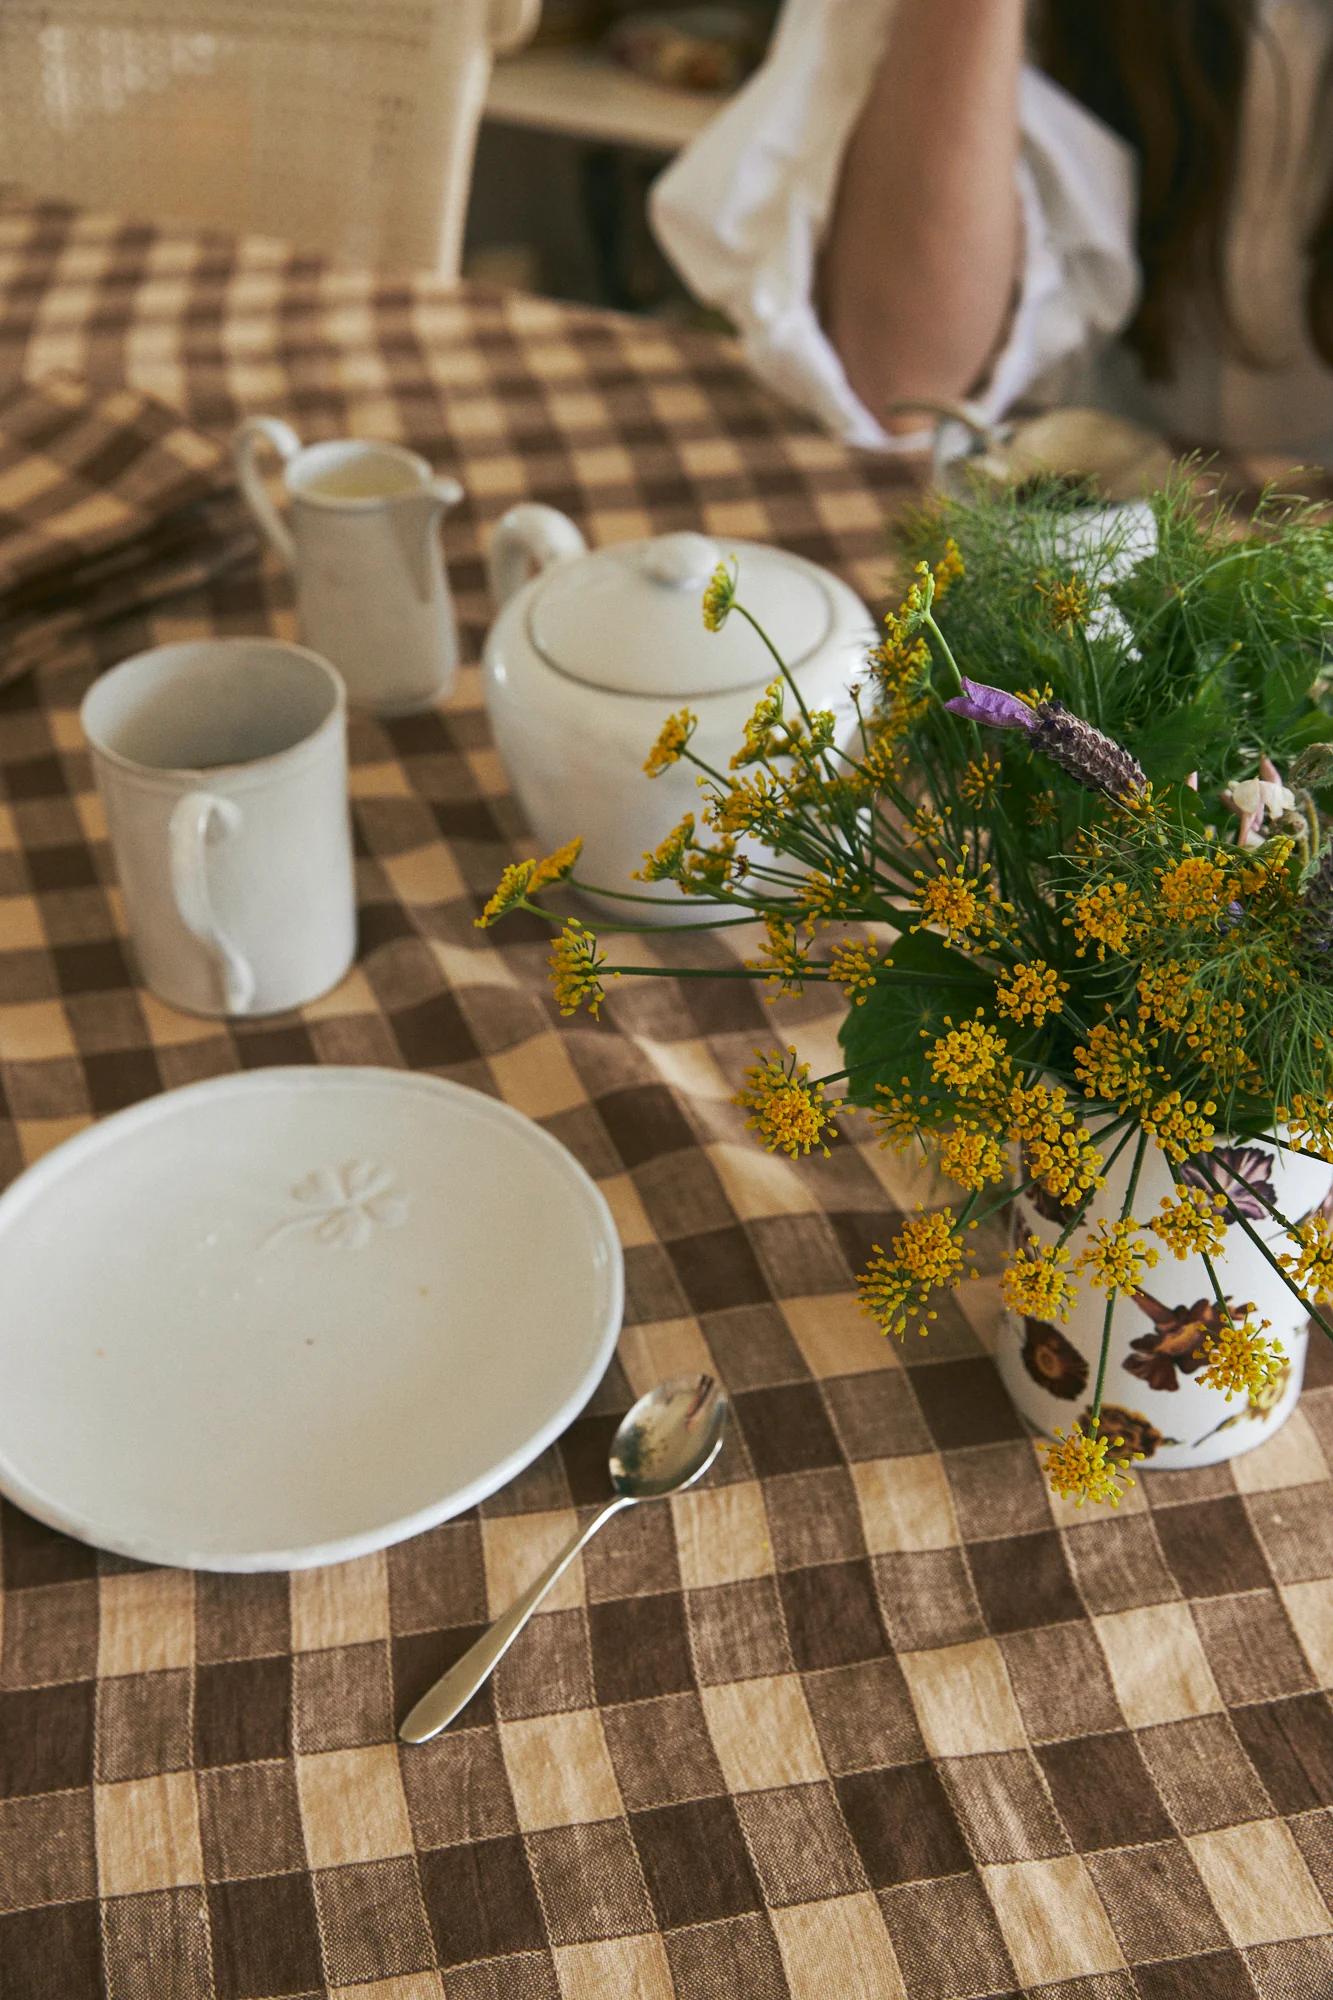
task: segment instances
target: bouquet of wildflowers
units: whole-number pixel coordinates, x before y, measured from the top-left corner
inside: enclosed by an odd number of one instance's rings
[[[968,1271],[968,1233],[1024,1193],[1062,1224],[1054,1242],[1019,1233],[1000,1281],[1009,1309],[1054,1325],[1085,1286],[1105,1298],[1100,1362],[1089,1410],[1046,1448],[1047,1473],[1057,1493],[1116,1504],[1135,1453],[1101,1411],[1113,1306],[1163,1254],[1202,1257],[1214,1295],[1199,1379],[1223,1394],[1263,1395],[1284,1365],[1268,1321],[1226,1299],[1216,1265],[1226,1224],[1237,1221],[1326,1333],[1321,1307],[1333,1294],[1333,1227],[1323,1213],[1289,1218],[1260,1196],[1280,1232],[1265,1238],[1230,1196],[1212,1152],[1214,1139],[1268,1136],[1290,1151],[1333,1162],[1333,865],[1320,811],[1333,770],[1333,723],[1322,694],[1333,659],[1329,601],[1333,532],[1310,508],[1268,496],[1244,531],[1185,478],[1156,497],[1156,549],[1128,563],[1114,523],[1071,540],[1077,495],[941,502],[908,525],[911,583],[853,689],[854,729],[807,707],[773,636],[753,619],[734,566],[717,570],[703,599],[704,627],[746,619],[772,655],[774,671],[726,771],[696,757],[688,708],[668,718],[646,759],[649,777],[684,758],[698,766],[700,804],[642,864],[644,883],[670,882],[698,905],[700,928],[759,920],[764,937],[744,971],[777,996],[829,981],[846,997],[842,1070],[814,1078],[792,1048],[758,1053],[736,1096],[760,1144],[795,1156],[827,1150],[846,1115],[864,1115],[881,1145],[919,1149],[958,1192],[950,1207],[911,1214],[860,1276],[863,1305],[888,1335],[927,1331],[941,1295]],[[578,917],[552,918],[552,979],[561,1011],[598,1010],[615,961],[610,927],[597,936]],[[577,877],[578,841],[551,856],[510,866],[478,922],[489,924],[562,882],[614,895]],[[1168,1161],[1173,1194],[1149,1214],[1137,1199],[1150,1148]],[[1118,1215],[1081,1229],[1114,1161],[1129,1164]]]

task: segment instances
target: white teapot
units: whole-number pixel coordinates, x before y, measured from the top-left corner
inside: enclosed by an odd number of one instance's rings
[[[527,503],[510,510],[498,523],[489,550],[489,581],[500,610],[484,652],[485,694],[496,742],[518,800],[544,852],[580,834],[585,845],[577,873],[587,883],[657,898],[663,921],[698,922],[701,910],[668,885],[659,893],[632,879],[643,859],[701,799],[695,766],[683,759],[650,781],[641,766],[669,714],[686,706],[699,717],[691,748],[704,761],[725,772],[758,698],[779,669],[755,630],[733,613],[719,633],[707,632],[702,621],[702,592],[719,561],[737,562],[738,597],[761,623],[788,665],[809,708],[834,710],[840,744],[849,745],[857,725],[847,688],[862,676],[865,652],[877,637],[870,612],[845,583],[805,558],[752,542],[718,543],[691,531],[618,544],[590,553],[575,523],[549,506]],[[635,905],[624,904],[616,912],[632,921]]]

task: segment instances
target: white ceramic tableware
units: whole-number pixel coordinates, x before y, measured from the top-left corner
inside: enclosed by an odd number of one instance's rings
[[[145,982],[167,1002],[201,1015],[263,1015],[301,1005],[333,987],[347,971],[355,949],[355,898],[348,808],[345,697],[338,675],[314,653],[274,640],[238,638],[168,645],[131,658],[93,682],[80,716],[92,754],[133,943]]]
[[[718,562],[736,560],[740,596],[782,652],[810,709],[833,709],[840,743],[849,744],[857,726],[847,687],[864,674],[864,654],[876,637],[871,614],[850,588],[829,572],[798,556],[751,542],[718,542],[688,531],[588,551],[577,526],[550,507],[528,503],[511,510],[498,524],[489,551],[490,584],[500,612],[485,647],[485,691],[495,739],[522,809],[546,850],[582,834],[581,879],[617,890],[653,894],[631,878],[643,858],[700,800],[695,767],[681,761],[650,782],[642,773],[643,762],[669,713],[686,706],[700,718],[691,749],[724,771],[760,694],[779,670],[759,635],[734,612],[717,634],[704,630],[701,607],[704,588]],[[667,885],[660,895],[662,921],[697,921],[699,910]]]
[[[458,640],[439,531],[441,516],[463,496],[457,481],[437,476],[423,457],[395,444],[343,439],[304,447],[289,424],[258,416],[240,426],[233,445],[239,483],[257,522],[283,562],[294,572],[301,639],[332,661],[344,678],[351,702],[385,714],[407,713],[432,705],[450,692],[458,667]],[[255,451],[262,442],[273,447],[281,461],[291,525],[273,505],[259,474]]]
[[[515,1475],[572,1421],[606,1369],[621,1321],[622,1254],[604,1197],[558,1141],[505,1104],[447,1081],[395,1071],[314,1067],[247,1072],[172,1091],[102,1121],[38,1161],[0,1197],[0,1260],[13,1309],[0,1316],[0,1490],[40,1520],[89,1542],[144,1561],[218,1570],[286,1569],[345,1560],[409,1536],[472,1505]]]

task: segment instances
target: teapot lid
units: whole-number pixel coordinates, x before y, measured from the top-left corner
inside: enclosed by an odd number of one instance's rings
[[[739,541],[726,550],[702,534],[682,532],[612,546],[555,566],[538,584],[530,600],[526,623],[531,644],[548,664],[572,679],[618,693],[673,700],[708,697],[763,684],[778,672],[777,664],[751,625],[733,613],[718,633],[703,625],[702,596],[718,563],[734,555],[739,595],[794,671],[829,639],[834,626],[835,603],[822,570],[804,559],[757,543]]]

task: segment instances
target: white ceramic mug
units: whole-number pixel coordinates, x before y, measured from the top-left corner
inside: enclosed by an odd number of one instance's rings
[[[304,447],[290,425],[259,416],[241,425],[232,445],[241,491],[271,546],[294,575],[300,635],[340,671],[352,702],[390,716],[431,706],[450,692],[458,667],[458,639],[439,531],[441,516],[463,496],[456,480],[438,476],[421,456],[393,443],[337,439]],[[280,457],[289,505],[286,519],[268,497],[256,463],[256,449],[267,444]]]
[[[269,1014],[295,1007],[327,991],[345,975],[355,949],[355,903],[347,786],[345,693],[330,664],[303,648],[265,639],[233,638],[164,646],[131,658],[96,680],[83,702],[81,721],[90,746],[133,941],[145,981],[163,999],[192,1013],[212,1016]]]

